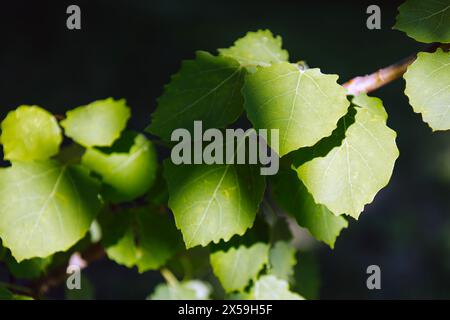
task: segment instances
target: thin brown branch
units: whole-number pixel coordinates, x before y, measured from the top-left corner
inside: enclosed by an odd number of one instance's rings
[[[68,275],[67,272],[67,268],[70,262],[70,261],[52,270],[46,275],[39,279],[31,285],[32,290],[34,298],[40,298],[44,296],[51,288],[60,286],[66,279]],[[83,263],[78,264],[81,270],[83,269],[92,263],[101,259],[105,256],[105,252],[101,244],[97,243],[87,248],[85,251],[80,254]]]
[[[405,58],[398,62],[386,67],[379,70],[371,74],[363,76],[359,76],[352,79],[343,84],[343,87],[346,88],[349,95],[357,95],[361,93],[368,93],[373,91],[401,77],[406,71],[409,65],[413,63],[416,58],[416,53],[410,56]],[[433,52],[440,47],[447,51],[450,46],[449,44],[443,45],[438,44],[434,44],[423,50],[426,52]]]

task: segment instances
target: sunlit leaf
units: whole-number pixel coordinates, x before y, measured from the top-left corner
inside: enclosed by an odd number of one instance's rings
[[[218,277],[226,292],[241,291],[249,284],[251,280],[256,280],[259,273],[269,260],[269,249],[268,245],[261,243],[257,243],[249,247],[241,246],[237,248],[232,248],[225,252],[223,251],[219,251],[212,253],[210,259],[214,274]]]
[[[305,300],[300,295],[289,290],[289,285],[287,281],[278,279],[276,276],[270,275],[265,275],[260,278],[255,284],[252,291],[252,298],[255,300]]]
[[[169,190],[169,207],[173,211],[177,226],[182,232],[186,247],[190,248],[199,245],[205,246],[211,242],[218,242],[223,238],[226,242],[235,234],[241,235],[252,226],[265,189],[265,179],[261,175],[257,166],[243,165],[174,165],[168,159],[164,165],[165,176]]]
[[[428,43],[437,42],[447,43],[450,42],[450,0],[406,0],[399,8],[399,13],[397,17],[397,21],[394,28],[404,32],[409,36],[413,38],[417,41]]]
[[[228,48],[218,49],[219,53],[223,56],[227,56],[236,59],[243,66],[249,67],[262,66],[269,66],[273,63],[280,62],[288,60],[288,52],[282,49],[282,40],[280,36],[274,37],[272,33],[268,30],[260,30],[256,32],[249,32],[243,37],[237,40],[232,47]]]
[[[45,160],[58,153],[60,145],[62,141],[62,133],[55,117],[45,110],[37,106],[19,106],[16,110],[9,112],[7,116],[1,124],[1,142],[4,147],[4,158],[10,160],[28,161],[35,160]]]
[[[143,195],[148,191],[155,181],[157,168],[157,156],[153,144],[144,135],[131,132],[127,132],[112,147],[104,150],[94,148],[86,150],[81,162],[84,166],[101,176],[102,180],[105,185],[104,195],[112,202],[117,203],[132,200]]]
[[[130,115],[130,110],[124,99],[120,100],[109,99],[95,101],[87,105],[76,108],[67,112],[66,117],[61,123],[65,130],[65,134],[84,147],[101,146],[111,146],[115,140],[119,138],[121,133],[125,128]]]
[[[420,52],[413,64],[409,66],[407,71],[404,76],[406,83],[405,94],[409,97],[409,101],[414,111],[421,114],[424,121],[434,130],[446,130],[450,129],[450,52],[445,52],[441,49],[433,53]]]
[[[88,230],[100,207],[100,202],[98,198],[98,183],[89,176],[87,170],[77,166],[64,166],[54,161],[46,161],[44,162],[25,163],[17,162],[13,163],[12,167],[0,169],[0,237],[3,241],[3,245],[11,250],[12,254],[18,262],[35,257],[46,257],[58,251],[65,251],[83,237]]]
[[[325,205],[334,215],[347,214],[357,219],[363,210],[365,205],[372,202],[378,191],[387,185],[392,174],[395,161],[399,154],[395,141],[396,133],[386,125],[387,116],[380,100],[363,94],[353,99],[356,109],[355,122],[345,129],[345,137],[340,146],[334,147],[326,156],[317,158],[307,162],[297,168],[298,175],[305,185],[317,204]]]
[[[335,128],[339,119],[346,114],[349,103],[346,97],[345,89],[336,83],[338,77],[334,75],[326,75],[321,73],[319,69],[302,70],[299,66],[285,62],[281,62],[266,68],[259,68],[256,73],[248,75],[243,90],[245,101],[245,107],[248,117],[256,129],[279,129],[279,151],[280,157],[302,147],[313,145],[321,139],[331,134]]]

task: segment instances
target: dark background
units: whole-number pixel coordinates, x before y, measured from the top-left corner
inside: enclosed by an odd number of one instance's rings
[[[105,97],[125,98],[133,109],[132,128],[142,131],[148,124],[164,85],[178,69],[182,60],[193,58],[195,50],[205,50],[214,53],[217,48],[230,46],[233,41],[247,32],[265,27],[282,36],[291,61],[304,60],[312,67],[320,67],[323,72],[339,74],[341,83],[357,75],[363,75],[394,62],[424,47],[400,32],[392,30],[399,1],[218,1],[208,0],[196,1],[176,0],[154,1],[145,0],[97,1],[3,1],[0,8],[0,116],[22,104],[36,104],[58,113]],[[371,94],[382,98],[389,115],[388,125],[398,133],[397,143],[401,152],[390,184],[377,195],[374,202],[366,207],[358,222],[354,222],[339,236],[334,252],[324,245],[316,246],[322,283],[319,297],[328,299],[343,298],[450,298],[450,138],[448,132],[432,133],[419,115],[413,113],[403,92],[404,80],[397,81]],[[128,270],[108,261],[101,261],[90,267],[86,274],[96,287],[96,298],[144,298],[161,278],[157,272],[149,272],[140,277],[135,270]],[[82,12],[82,31],[71,31],[66,28],[66,9],[69,4],[79,4]],[[380,265],[382,274],[382,291],[369,291],[366,287],[366,267],[372,264]],[[379,4],[382,14],[382,30],[366,29],[366,7],[371,4]],[[61,293],[57,291],[53,294],[58,297]]]

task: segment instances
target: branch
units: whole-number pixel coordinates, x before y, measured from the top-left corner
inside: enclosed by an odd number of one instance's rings
[[[346,88],[349,95],[357,95],[361,93],[369,93],[401,77],[406,71],[408,66],[414,62],[416,58],[416,54],[414,54],[405,58],[400,61],[389,66],[381,69],[371,74],[363,76],[359,76],[352,79],[343,84],[343,87]],[[434,52],[438,48],[442,48],[447,51],[450,47],[450,44],[433,44],[424,50],[424,52]]]
[[[66,272],[68,265],[76,263],[82,270],[92,263],[103,258],[105,254],[104,248],[98,243],[90,246],[82,253],[75,253],[68,262],[61,266],[54,269],[49,273],[31,284],[30,288],[33,296],[39,298],[43,296],[53,287],[57,287],[63,283],[67,276]],[[412,64],[416,58],[416,53],[402,60],[387,67],[381,69],[371,74],[363,76],[359,76],[352,79],[343,84],[343,87],[346,88],[349,95],[356,95],[362,93],[369,93],[401,77],[406,71],[408,66]],[[442,48],[447,51],[450,49],[450,44],[434,44],[423,50],[426,52],[433,52],[438,48]],[[175,283],[176,279],[167,269],[161,269],[161,273],[169,283]],[[15,288],[18,290],[24,291],[23,288]],[[64,116],[58,116],[59,121]],[[139,205],[139,203],[134,204]]]
[[[74,253],[71,257],[68,262],[52,270],[46,275],[39,279],[31,285],[32,290],[34,298],[40,298],[44,296],[51,288],[60,286],[66,279],[67,275],[67,267],[71,264],[76,264],[82,269],[86,268],[90,264],[101,259],[105,256],[105,252],[101,244],[97,243],[87,248],[83,253]]]

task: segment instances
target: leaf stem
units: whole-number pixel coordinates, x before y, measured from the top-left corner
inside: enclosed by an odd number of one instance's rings
[[[171,271],[166,268],[161,268],[160,271],[161,274],[166,281],[169,285],[174,286],[178,285],[178,283],[179,283],[177,279]]]
[[[416,54],[413,54],[389,66],[380,69],[375,72],[368,75],[355,77],[342,85],[346,88],[349,95],[357,95],[361,93],[368,93],[388,84],[393,81],[401,77],[406,71],[409,65],[410,65],[416,60]],[[433,52],[439,48],[446,50],[450,49],[450,44],[433,44],[424,50],[424,52]]]

